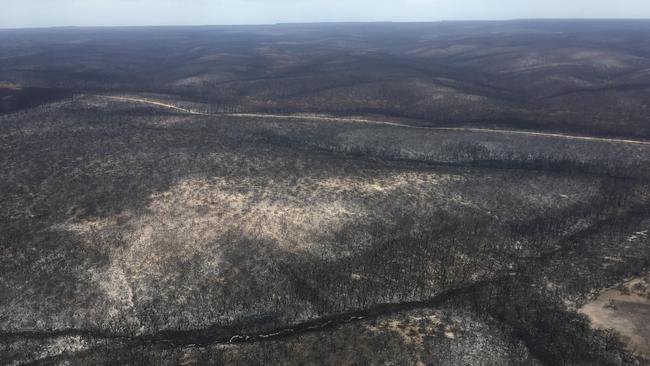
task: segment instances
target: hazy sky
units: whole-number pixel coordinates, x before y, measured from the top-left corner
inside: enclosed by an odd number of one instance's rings
[[[283,22],[359,21],[424,21],[472,19],[555,18],[650,18],[650,0],[0,0],[0,28],[53,26],[134,25],[254,24],[263,24]]]

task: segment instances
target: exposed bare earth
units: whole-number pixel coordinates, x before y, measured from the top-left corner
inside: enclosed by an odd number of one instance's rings
[[[650,275],[635,279],[615,288],[607,289],[601,292],[595,300],[583,306],[579,311],[588,316],[595,327],[602,329],[613,329],[620,334],[631,349],[650,359]]]

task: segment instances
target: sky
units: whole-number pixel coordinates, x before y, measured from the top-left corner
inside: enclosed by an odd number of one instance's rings
[[[269,24],[289,22],[383,21],[491,20],[536,18],[650,18],[650,0],[403,0],[0,0],[0,28],[48,27],[53,26],[115,26],[138,25],[219,25],[242,24]]]

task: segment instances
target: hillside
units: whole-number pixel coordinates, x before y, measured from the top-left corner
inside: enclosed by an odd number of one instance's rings
[[[621,325],[647,322],[650,257],[650,139],[646,109],[650,64],[649,22],[538,22],[287,25],[249,27],[74,29],[0,31],[0,78],[7,91],[61,90],[65,98],[29,100],[30,105],[0,115],[0,364],[87,365],[143,364],[288,365],[323,364],[514,365],[648,365],[647,330]]]

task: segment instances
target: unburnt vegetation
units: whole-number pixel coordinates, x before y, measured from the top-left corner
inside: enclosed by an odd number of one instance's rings
[[[217,364],[634,365],[647,363],[647,331],[625,332],[607,325],[612,318],[647,319],[644,283],[650,264],[650,171],[644,79],[649,66],[646,22],[567,22],[335,25],[288,25],[252,27],[33,30],[0,32],[0,77],[9,91],[43,88],[75,92],[55,100],[32,100],[28,108],[0,115],[0,359],[3,364]],[[600,312],[614,292],[629,287],[636,303],[616,297],[623,315]]]

